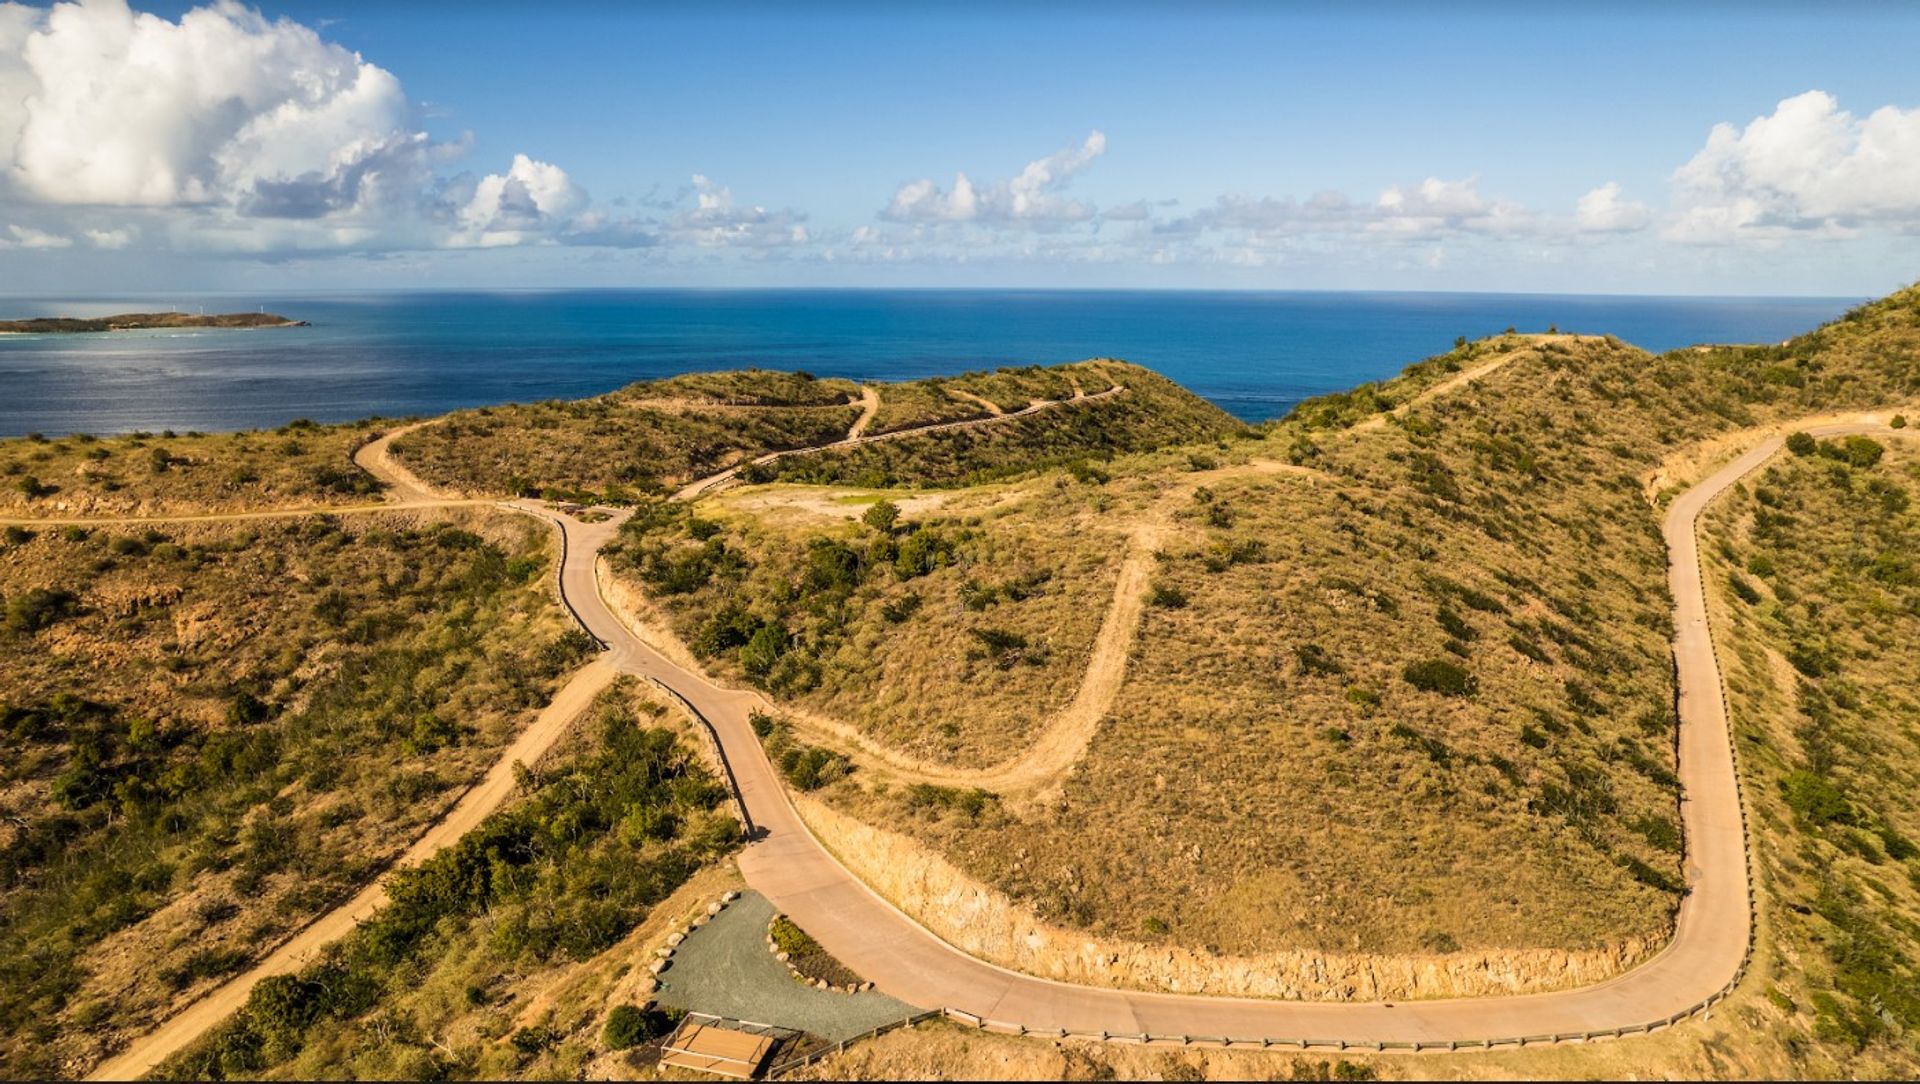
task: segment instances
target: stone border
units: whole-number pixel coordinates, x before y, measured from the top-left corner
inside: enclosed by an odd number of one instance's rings
[[[704,926],[741,895],[737,890],[729,890],[707,905],[704,911],[670,929],[662,946],[655,950],[656,959],[647,967],[655,978],[643,981],[636,989],[636,994],[650,997],[659,987],[658,977],[672,966],[672,959],[678,948],[694,930]]]
[[[870,980],[848,985],[835,985],[823,979],[810,979],[800,972],[791,962],[788,953],[780,951],[772,935],[773,925],[782,920],[792,921],[784,913],[776,912],[769,920],[765,941],[769,951],[777,961],[781,962],[795,981],[826,991],[849,994],[872,990],[874,985]]]

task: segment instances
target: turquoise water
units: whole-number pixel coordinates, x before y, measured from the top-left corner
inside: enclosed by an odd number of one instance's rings
[[[323,421],[438,413],[465,406],[599,394],[632,381],[687,371],[758,365],[860,379],[906,379],[986,367],[1114,356],[1151,367],[1252,422],[1280,415],[1301,399],[1391,375],[1412,361],[1447,350],[1456,336],[1478,337],[1508,328],[1610,333],[1656,352],[1701,342],[1778,341],[1839,315],[1861,299],[1768,299],[1373,293],[866,291],[596,291],[0,299],[0,316],[83,315],[170,308],[215,312],[264,308],[313,323],[307,328],[248,331],[171,331],[58,336],[0,336],[0,435],[272,427],[300,417]]]

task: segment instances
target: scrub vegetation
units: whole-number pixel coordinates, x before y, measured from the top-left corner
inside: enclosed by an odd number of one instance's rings
[[[1083,472],[1099,471],[1098,463],[1118,455],[1245,435],[1246,428],[1216,407],[1149,370],[1115,361],[1094,361],[1039,371],[1019,385],[1041,392],[1058,390],[1043,378],[1071,377],[1090,395],[1117,385],[1126,390],[1104,398],[1061,406],[993,424],[936,432],[785,458],[745,473],[748,481],[779,481],[871,487],[974,485],[1028,474],[1044,469],[1079,463]],[[882,387],[882,410],[893,389]],[[983,390],[999,393],[995,384],[981,383]],[[968,378],[956,378],[951,384],[961,386]],[[987,414],[976,406],[975,417]]]
[[[397,439],[390,448],[403,465],[435,486],[489,495],[532,496],[620,504],[663,492],[770,450],[819,444],[843,437],[859,412],[853,405],[776,405],[733,407],[655,401],[646,384],[599,398],[487,407],[458,412]]]
[[[797,455],[742,473],[747,486],[690,504],[665,500],[670,488],[765,452],[840,438],[861,409],[854,383],[756,371],[655,380],[594,399],[464,411],[403,437],[394,453],[432,483],[482,493],[608,500],[635,508],[607,559],[641,609],[723,679],[764,690],[779,706],[753,723],[789,786],[919,842],[1054,923],[1100,936],[1245,956],[1285,949],[1394,954],[1607,949],[1664,939],[1683,888],[1662,508],[1713,456],[1674,465],[1701,442],[1813,413],[1913,405],[1920,392],[1920,290],[1908,290],[1780,346],[1695,348],[1656,357],[1609,338],[1508,335],[1460,344],[1393,379],[1308,403],[1255,433],[1150,372],[1110,360],[883,386],[872,433],[1018,411],[1033,400],[1126,390],[993,423]],[[0,543],[0,723],[13,754],[0,767],[0,1076],[71,1075],[364,884],[442,811],[590,650],[550,597],[551,543],[536,523],[479,510],[138,527],[13,526]],[[1359,1078],[1410,1071],[1912,1076],[1920,1014],[1920,835],[1913,675],[1920,636],[1920,456],[1901,439],[1802,436],[1703,520],[1702,544],[1756,839],[1764,921],[1754,978],[1714,1017],[1635,1044],[1425,1060],[1261,1062],[1274,1071]],[[165,1068],[172,1077],[598,1076],[669,1024],[625,978],[663,918],[720,880],[739,828],[670,711],[623,682],[483,827],[394,882],[393,904],[301,973],[264,981],[243,1011]],[[224,508],[367,499],[374,488],[348,457],[371,428],[295,426],[270,434],[0,442],[16,512]],[[1039,786],[933,785],[850,747],[836,721],[903,760],[982,777],[1035,748],[1076,693],[1109,609],[1131,615],[1125,676],[1073,768]],[[1251,1072],[1240,1056],[1151,1051],[1097,1058],[1058,1047],[1062,1074]],[[1017,1041],[927,1028],[950,1074]],[[846,1071],[912,1070],[917,1032],[893,1035]]]
[[[545,531],[520,517],[475,513],[451,521],[396,512],[375,517],[299,517],[246,524],[178,524],[156,529],[9,528],[0,550],[0,726],[9,754],[0,760],[0,1076],[61,1076],[89,1063],[111,1037],[138,1031],[271,949],[279,939],[351,894],[452,803],[586,654],[589,645],[565,623],[550,592],[551,544]]]
[[[1909,438],[1890,443],[1860,437],[1807,444],[1716,504],[1703,526],[1703,557],[1725,588],[1716,602],[1717,625],[1730,631],[1722,656],[1769,900],[1768,924],[1781,958],[1765,975],[1768,1025],[1794,1055],[1796,1075],[1913,1075],[1920,1063],[1913,1036],[1920,1023],[1920,764],[1920,704],[1912,681],[1920,662],[1920,459]]]
[[[766,452],[827,444],[844,437],[859,413],[859,388],[850,382],[750,369],[739,373],[700,374],[637,384],[597,398],[492,407],[458,412],[396,440],[392,451],[411,469],[436,486],[491,495],[534,495],[625,504],[737,465]],[[889,485],[911,480],[947,484],[1017,473],[1053,463],[1218,436],[1242,428],[1224,413],[1149,371],[1115,362],[1089,362],[1050,368],[1013,369],[901,384],[874,384],[881,402],[869,434],[991,415],[979,402],[949,394],[949,387],[1007,401],[1009,413],[1037,398],[1069,398],[1076,382],[1091,394],[1125,381],[1127,394],[990,426],[793,457],[746,471],[746,480],[846,481]]]
[[[0,515],[46,517],[183,514],[253,510],[294,505],[363,504],[378,498],[379,483],[351,462],[352,451],[378,434],[371,422],[333,427],[297,420],[277,429],[220,434],[162,432],[103,437],[81,434],[55,438],[40,436],[0,440]]]
[[[428,1079],[574,1076],[597,1049],[630,1047],[662,1030],[652,1014],[625,1002],[609,1005],[602,1024],[598,1012],[542,1013],[526,996],[559,979],[567,966],[585,964],[628,939],[664,900],[739,841],[739,825],[726,810],[726,790],[671,728],[660,724],[667,710],[628,681],[603,694],[564,745],[524,773],[515,800],[453,846],[393,879],[390,904],[300,973],[264,979],[237,1015],[161,1069],[167,1079],[321,1078],[346,1074],[359,1079]]]
[[[1729,430],[1826,410],[1902,402],[1920,391],[1916,294],[1909,291],[1780,347],[1692,350],[1656,357],[1607,338],[1505,336],[1459,346],[1391,382],[1304,405],[1260,439],[1075,466],[1058,474],[1059,494],[1090,491],[1085,506],[1058,497],[982,519],[986,538],[1009,538],[1078,513],[1117,531],[1195,472],[1214,472],[1166,531],[1127,680],[1086,755],[1048,802],[935,803],[877,773],[855,773],[820,793],[864,819],[907,832],[1054,922],[1099,934],[1246,954],[1289,948],[1417,954],[1503,948],[1588,949],[1665,936],[1682,887],[1664,551],[1643,483],[1674,449]],[[993,763],[1020,750],[1002,737],[990,750],[941,752],[940,714],[865,731],[907,752],[961,768]],[[1322,486],[1232,469],[1253,458],[1284,459],[1325,473]],[[952,636],[895,665],[910,673],[951,673]],[[1843,441],[1814,457],[1856,471],[1873,453]],[[1003,735],[1021,732],[980,703],[965,728]],[[964,686],[986,696],[1016,665],[965,674]],[[1075,528],[1032,561],[1057,561],[1089,533]],[[1447,379],[1498,363],[1474,382],[1423,398]],[[898,454],[910,440],[835,455]],[[1025,723],[1049,704],[1021,703],[1010,716]],[[773,681],[765,687],[812,709],[801,696]],[[914,461],[916,482],[941,473]],[[884,478],[832,477],[871,486]]]
[[[692,513],[682,504],[657,502],[640,507],[608,554],[613,575],[634,582],[703,663],[731,680],[764,688],[795,705],[840,718],[905,751],[978,766],[1003,760],[1047,714],[1071,697],[1113,587],[1122,538],[1085,509],[1085,494],[1064,494],[1049,484],[1033,490],[958,501],[944,514],[900,515],[891,503],[871,504],[862,519],[781,524],[726,512],[727,502],[704,502]],[[984,515],[969,514],[974,504],[1005,497],[1009,502]]]

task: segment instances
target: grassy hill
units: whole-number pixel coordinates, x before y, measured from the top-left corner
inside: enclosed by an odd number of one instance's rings
[[[859,413],[857,389],[847,381],[825,381],[802,375],[750,370],[636,384],[599,398],[463,410],[399,439],[393,450],[408,467],[436,486],[488,494],[535,493],[601,497],[624,502],[735,466],[768,451],[826,444],[845,436]],[[1241,428],[1217,408],[1138,367],[1100,362],[1043,369],[1009,370],[938,380],[874,385],[881,402],[871,433],[992,416],[981,403],[952,396],[948,389],[980,388],[982,400],[998,395],[1016,411],[1034,398],[1069,397],[1076,380],[1091,394],[1123,376],[1138,386],[1122,397],[937,437],[912,437],[833,452],[791,457],[751,474],[754,479],[824,480],[848,477],[952,482],[1062,461],[1218,436]]]
[[[603,693],[566,741],[529,770],[517,799],[453,847],[396,879],[393,903],[299,973],[265,980],[237,1015],[160,1068],[158,1079],[319,1079],[346,1074],[359,1079],[571,1078],[603,1047],[602,1025],[623,994],[645,970],[633,965],[643,938],[662,934],[652,916],[684,920],[688,882],[716,881],[707,867],[736,845],[739,826],[724,809],[726,790],[668,724],[666,708],[629,681]]]
[[[671,377],[589,400],[462,411],[404,437],[395,452],[430,481],[475,492],[611,496],[636,507],[608,561],[613,588],[723,679],[764,689],[781,709],[757,723],[793,786],[946,862],[1082,946],[1278,967],[1284,953],[1436,962],[1496,958],[1528,989],[1567,984],[1563,953],[1628,965],[1666,937],[1682,887],[1665,551],[1655,526],[1667,500],[1772,423],[1823,412],[1920,404],[1920,288],[1777,346],[1696,348],[1655,356],[1607,337],[1510,335],[1456,346],[1390,380],[1310,402],[1255,433],[1149,371],[1108,360],[881,386],[872,433],[1016,412],[1031,402],[1125,388],[1003,421],[784,457],[689,507],[660,491],[769,450],[837,440],[862,409],[854,383],[756,371]],[[473,512],[127,530],[14,528],[0,546],[0,720],[17,750],[0,783],[0,1072],[57,1075],[226,973],[389,858],[582,654],[540,584],[551,555],[532,523]],[[1708,510],[1702,543],[1756,841],[1762,923],[1754,976],[1712,1019],[1628,1043],[1344,1067],[1387,1074],[1911,1075],[1920,1069],[1919,701],[1910,687],[1920,636],[1920,448],[1894,439],[1797,447]],[[597,1066],[597,1029],[652,914],[731,846],[712,779],[662,730],[662,708],[624,688],[495,820],[404,883],[401,905],[168,1068],[173,1075],[575,1075]],[[304,427],[273,434],[4,442],[0,467],[106,509],[308,501],[369,429]],[[1005,785],[929,785],[929,773],[985,779],[1053,743],[1115,613],[1125,666],[1067,769]],[[847,1072],[990,1072],[1008,1048],[935,1030],[894,1036]],[[1315,1073],[1256,1054],[1078,1058],[1061,1052],[1058,1072]],[[57,494],[19,491],[18,507],[44,516]]]
[[[354,450],[378,433],[371,422],[325,426],[297,420],[277,429],[220,434],[162,432],[103,437],[81,434],[51,439],[41,436],[0,440],[0,516],[54,517],[173,514],[239,511],[290,506],[366,503],[381,491],[377,482],[351,462]]]
[[[919,536],[966,591],[992,591],[990,570],[1049,569],[1036,596],[1062,595],[1083,539],[1113,539],[1189,476],[1207,472],[1160,541],[1155,582],[1126,682],[1089,749],[1050,802],[935,803],[877,769],[853,772],[820,793],[867,820],[908,834],[1056,924],[1102,937],[1251,955],[1286,949],[1433,956],[1509,949],[1574,950],[1663,938],[1681,885],[1664,556],[1646,486],[1676,449],[1720,433],[1813,412],[1902,401],[1920,392],[1920,295],[1909,290],[1780,347],[1691,350],[1657,357],[1610,339],[1512,336],[1463,345],[1380,385],[1306,404],[1255,441],[1176,450],[1061,472],[1043,500],[1008,497],[958,521],[906,516],[890,543]],[[1018,616],[1033,600],[981,606],[875,559],[873,537],[775,514],[776,489],[755,517],[661,524],[626,550],[631,572],[714,667],[787,696],[797,714],[830,713],[905,756],[968,769],[1014,756],[1080,661],[1092,598],[1027,627]],[[938,484],[992,477],[997,465],[945,434],[796,459],[781,477],[872,486],[907,480]],[[1262,457],[1310,466],[1327,476],[1321,484],[1231,470]],[[797,576],[818,561],[847,572],[824,594]],[[1038,649],[1043,626],[1074,662]],[[972,532],[949,551],[938,542],[941,528]],[[1448,380],[1491,367],[1475,381],[1447,389]],[[682,557],[697,583],[674,577]]]
[[[405,514],[335,521],[325,517],[143,529],[7,529],[0,551],[0,727],[10,752],[0,760],[0,1075],[63,1076],[90,1063],[113,1035],[137,1031],[271,948],[277,939],[338,902],[391,859],[483,769],[587,652],[545,587],[551,542],[535,523],[494,513],[434,520]]]

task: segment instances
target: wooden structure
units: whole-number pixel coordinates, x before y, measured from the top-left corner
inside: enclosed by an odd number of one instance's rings
[[[774,1026],[721,1018],[699,1013],[688,1013],[663,1044],[660,1064],[710,1073],[735,1079],[750,1080],[757,1076],[777,1046],[796,1033]]]

